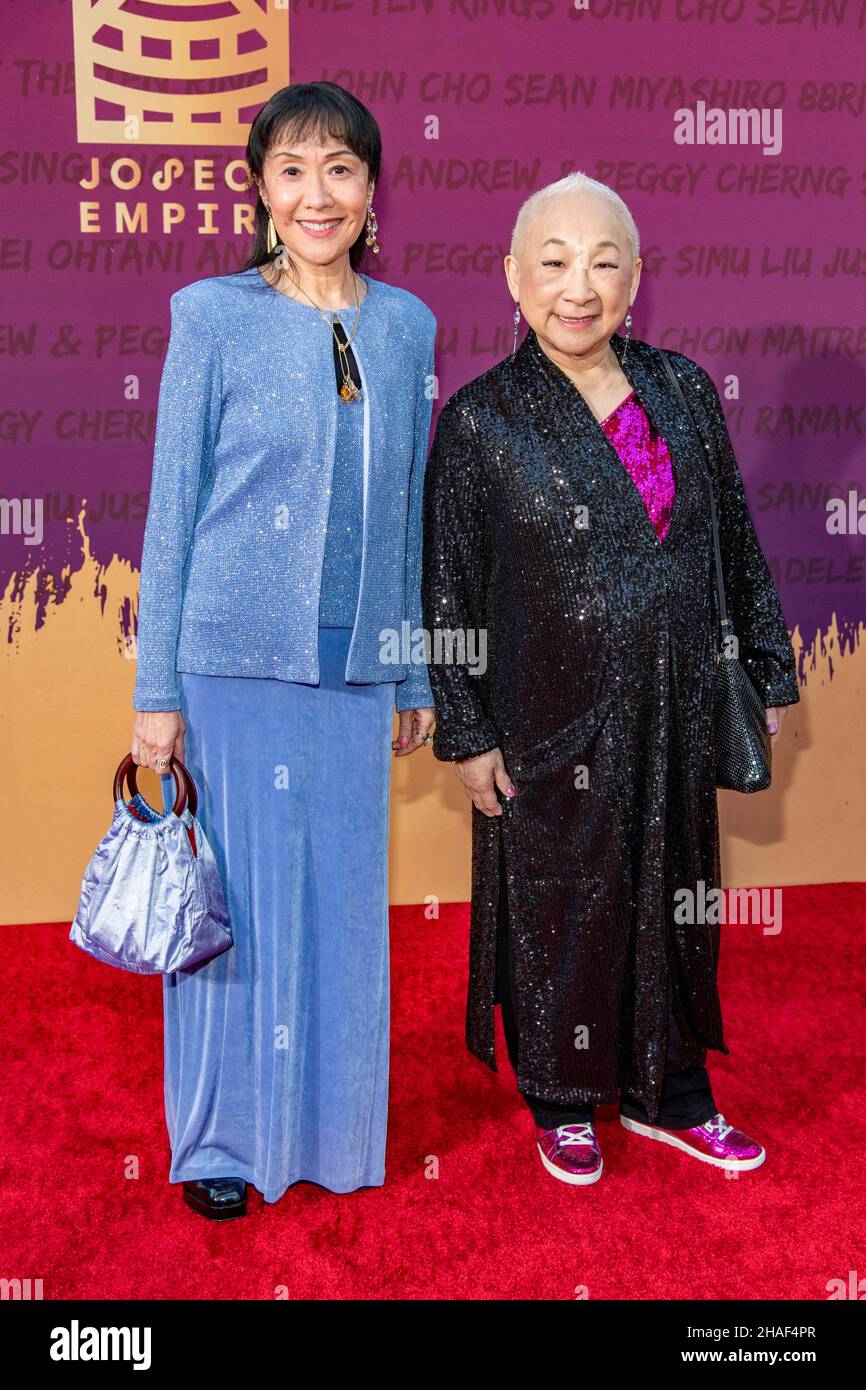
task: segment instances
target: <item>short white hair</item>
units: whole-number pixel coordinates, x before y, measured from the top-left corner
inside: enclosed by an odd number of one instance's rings
[[[523,204],[519,210],[512,233],[510,251],[512,257],[519,258],[532,225],[543,205],[556,198],[585,191],[599,194],[614,206],[624,226],[634,261],[638,258],[640,245],[638,229],[631,213],[625,202],[612,188],[580,171],[575,171],[533,193]]]

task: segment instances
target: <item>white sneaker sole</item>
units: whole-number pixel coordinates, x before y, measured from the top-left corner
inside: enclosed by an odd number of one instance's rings
[[[755,1169],[762,1165],[766,1157],[766,1150],[762,1147],[759,1154],[749,1159],[724,1159],[698,1152],[687,1143],[677,1138],[675,1134],[669,1133],[635,1120],[621,1114],[619,1118],[623,1128],[667,1144],[680,1150],[701,1161],[717,1167],[733,1170],[743,1171]]]
[[[553,1164],[545,1154],[538,1142],[537,1147],[543,1164],[547,1171],[558,1180],[570,1185],[589,1185],[597,1181],[601,1178],[603,1170],[603,1159],[600,1158],[598,1170],[587,1175],[568,1173]]]

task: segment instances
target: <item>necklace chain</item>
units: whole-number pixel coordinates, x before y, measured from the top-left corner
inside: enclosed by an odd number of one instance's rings
[[[343,376],[343,385],[339,390],[340,397],[346,404],[360,399],[361,393],[359,387],[352,378],[348,368],[347,351],[352,342],[359,324],[361,311],[361,303],[358,292],[357,276],[353,274],[353,284],[356,308],[356,319],[351,333],[347,338],[345,344],[341,342],[336,330],[335,323],[338,311],[331,311],[334,315],[334,319],[329,319],[326,313],[299,284],[296,287],[318,311],[330,329],[337,346],[340,355],[339,359]]]

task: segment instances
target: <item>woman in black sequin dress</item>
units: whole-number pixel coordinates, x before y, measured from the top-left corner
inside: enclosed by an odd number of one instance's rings
[[[703,434],[703,446],[672,390],[655,346],[615,332],[635,300],[641,269],[634,220],[617,195],[581,175],[573,175],[530,199],[519,216],[505,272],[529,329],[520,349],[457,391],[441,410],[425,477],[423,621],[433,641],[429,671],[437,712],[434,754],[453,763],[472,801],[472,908],[467,1040],[470,1050],[495,1070],[493,1004],[501,1002],[510,1054],[536,1122],[544,1166],[567,1182],[593,1182],[602,1172],[593,1107],[618,1098],[626,1126],[722,1167],[758,1167],[765,1150],[719,1116],[705,1067],[707,1048],[726,1052],[717,985],[719,925],[676,922],[673,897],[679,888],[720,888],[712,697],[718,635],[707,464],[716,493],[728,603],[746,669],[763,697],[774,742],[784,706],[799,700],[794,657],[782,610],[750,516],[718,393],[706,370],[679,352],[670,357]],[[449,632],[486,634],[486,669],[475,671],[450,645]],[[613,445],[609,424],[627,402],[632,414],[620,448]],[[665,464],[673,506],[660,526]]]

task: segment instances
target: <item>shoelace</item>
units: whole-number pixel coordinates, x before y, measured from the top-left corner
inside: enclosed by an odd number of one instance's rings
[[[558,1144],[562,1147],[587,1144],[594,1145],[594,1135],[592,1123],[573,1123],[557,1127],[556,1132]]]
[[[703,1127],[711,1134],[715,1133],[720,1140],[725,1138],[726,1135],[733,1129],[733,1125],[727,1123],[721,1113],[717,1113],[715,1117],[706,1123]]]

